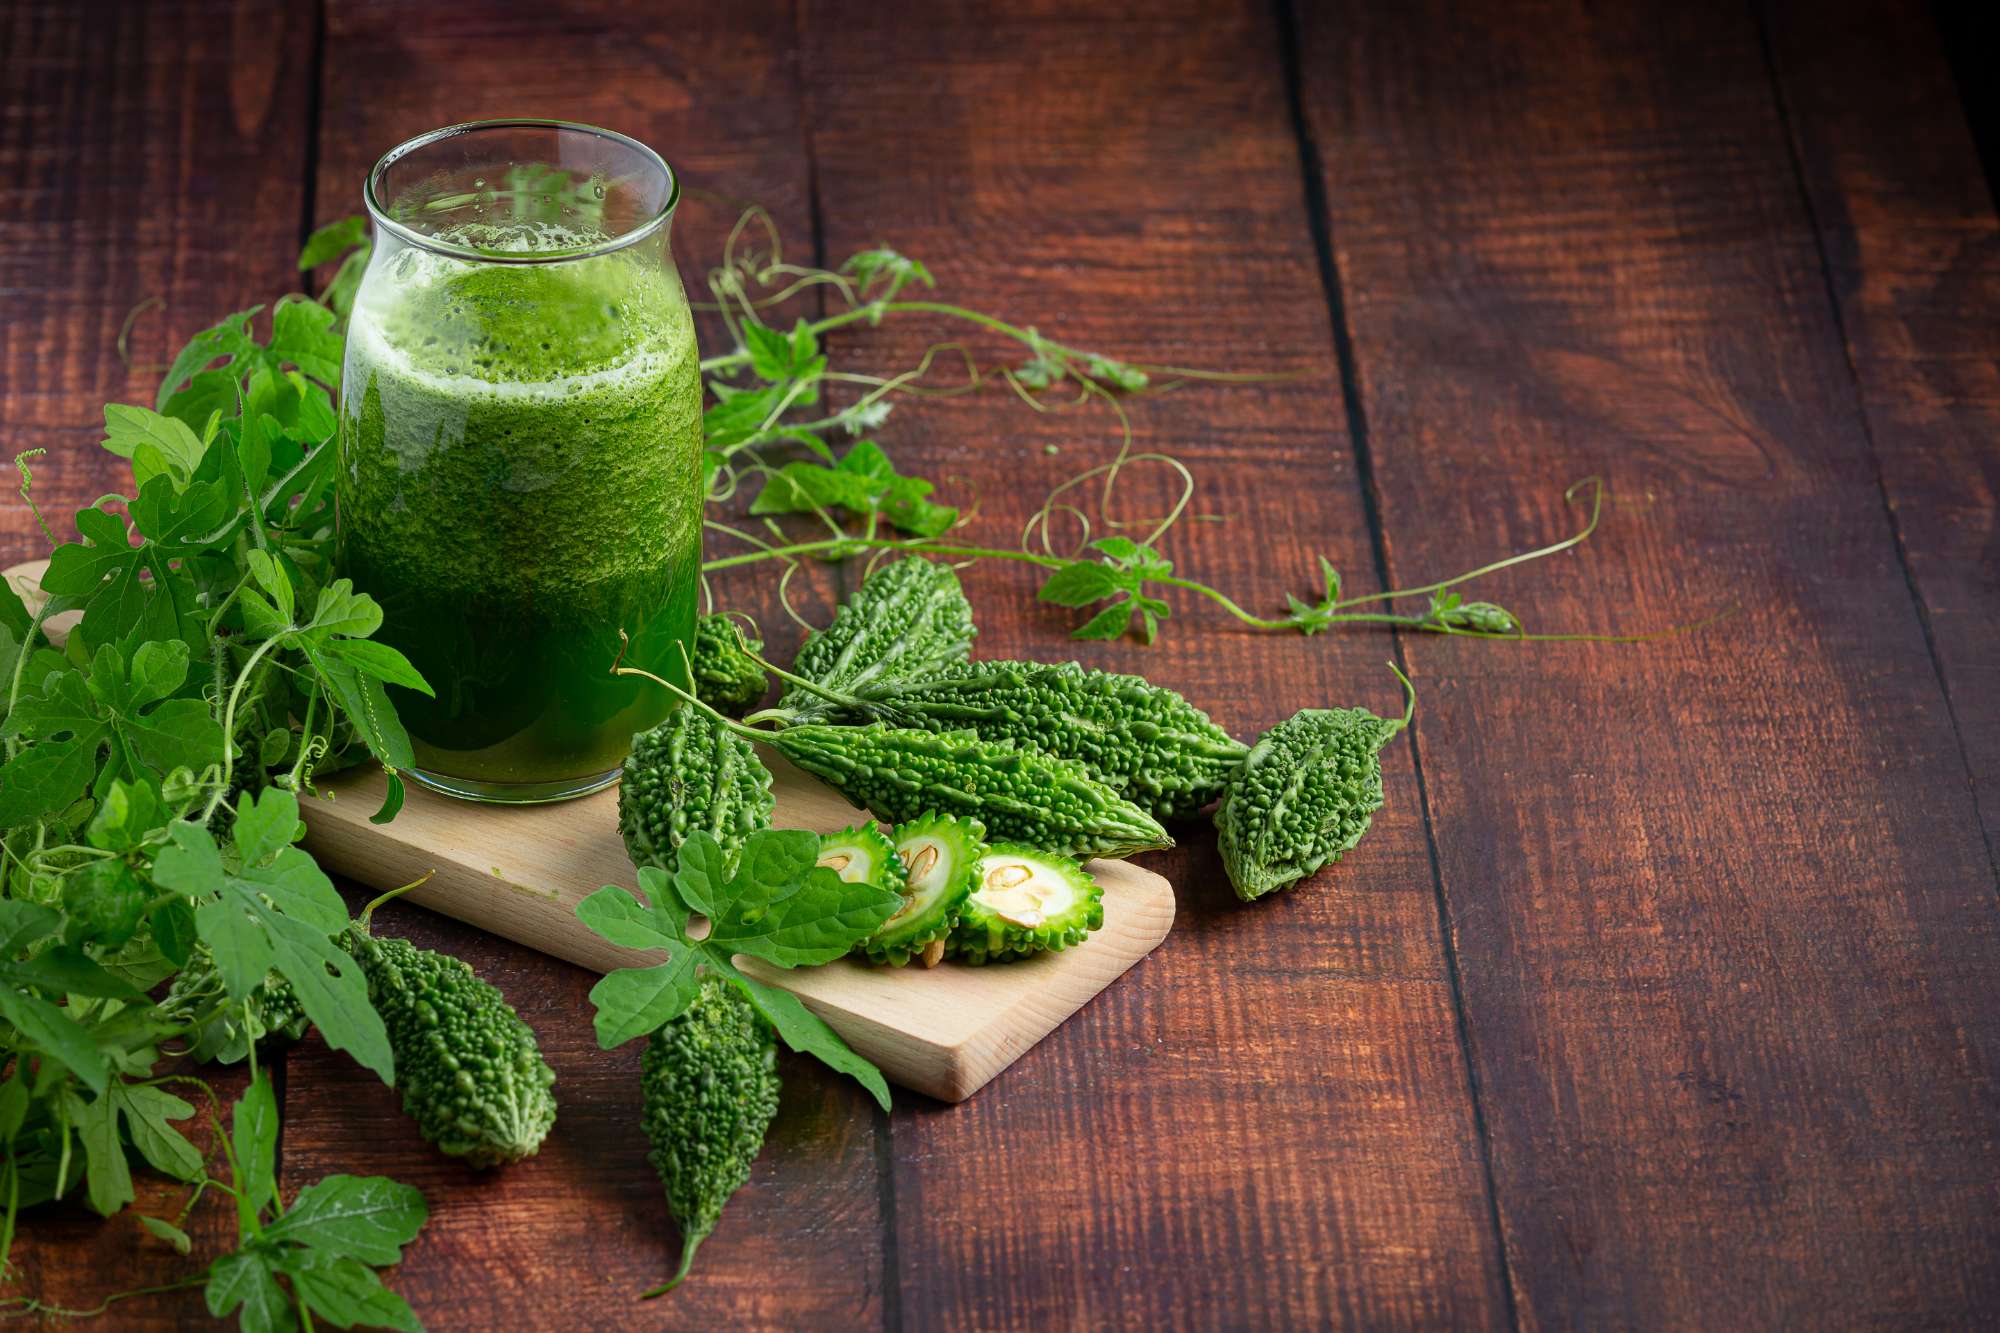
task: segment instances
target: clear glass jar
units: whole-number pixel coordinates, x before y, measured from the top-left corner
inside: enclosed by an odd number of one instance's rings
[[[340,419],[337,527],[340,570],[383,604],[382,639],[405,652],[435,690],[434,699],[404,688],[391,691],[417,753],[416,781],[456,796],[508,802],[563,800],[612,783],[634,733],[665,717],[672,696],[655,684],[611,674],[624,642],[624,663],[682,680],[696,609],[702,499],[701,391],[693,320],[668,245],[679,182],[659,155],[625,135],[551,121],[493,121],[440,129],[396,147],[373,168],[364,193],[376,240],[348,328]]]

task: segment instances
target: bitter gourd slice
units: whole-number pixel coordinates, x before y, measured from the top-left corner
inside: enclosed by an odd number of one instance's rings
[[[991,845],[975,867],[973,887],[950,939],[950,954],[972,964],[1012,960],[1047,951],[1058,951],[1080,943],[1103,924],[1102,891],[1092,876],[1074,861],[1004,843]]]
[[[975,631],[970,605],[951,566],[913,555],[882,567],[862,582],[827,627],[808,636],[794,660],[793,673],[824,688],[844,694],[923,680],[941,666],[966,660]],[[780,706],[802,721],[826,715],[836,704],[796,685],[783,696]]]
[[[902,966],[918,956],[930,967],[942,958],[946,941],[972,888],[974,868],[985,850],[984,829],[979,821],[931,813],[894,829],[894,851],[907,875],[905,904],[869,938],[857,945],[855,950],[877,964]]]
[[[669,1282],[645,1294],[656,1297],[685,1279],[699,1245],[713,1230],[728,1199],[747,1179],[778,1107],[780,1091],[774,1031],[732,982],[705,976],[689,1006],[651,1037],[642,1062],[642,1124],[653,1148],[648,1158],[662,1179],[668,1204],[683,1232],[683,1251],[679,1271]]]
[[[763,642],[746,631],[733,617],[717,613],[697,618],[691,662],[695,692],[701,701],[724,713],[738,716],[762,699],[769,685],[763,666],[750,654],[762,652]]]
[[[833,869],[843,881],[850,883],[867,883],[903,892],[906,885],[905,864],[898,858],[892,840],[873,824],[863,824],[822,836],[818,865]]]
[[[731,867],[750,834],[769,825],[774,805],[770,775],[750,742],[710,709],[681,702],[663,723],[634,737],[633,751],[624,764],[619,800],[619,828],[635,866],[655,866],[671,874],[676,870],[679,845],[698,828],[713,835],[726,853]]]
[[[1216,800],[1249,751],[1181,695],[1132,675],[1086,669],[1076,662],[1056,664],[994,660],[937,667],[919,681],[871,685],[853,693],[859,706],[847,715],[934,731],[971,730],[984,739],[1014,741],[1083,763],[1095,777],[1162,820],[1186,818]]]
[[[822,779],[849,799],[891,823],[912,820],[932,811],[979,819],[989,834],[1059,854],[1117,857],[1172,845],[1172,839],[1152,816],[1091,776],[1080,763],[1005,741],[985,741],[968,732],[938,733],[878,724],[862,727],[803,723],[766,735],[765,740],[800,768]]]
[[[1336,861],[1360,840],[1385,798],[1379,751],[1409,723],[1416,703],[1412,689],[1407,713],[1400,719],[1383,719],[1363,708],[1303,710],[1266,732],[1251,750],[1240,775],[1230,783],[1214,816],[1220,853],[1236,894],[1247,902],[1284,888]]]

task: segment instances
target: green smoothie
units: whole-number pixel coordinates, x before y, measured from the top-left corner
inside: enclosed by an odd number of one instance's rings
[[[660,686],[610,674],[626,633],[625,663],[676,678],[693,632],[701,513],[700,381],[693,321],[672,263],[634,248],[549,264],[480,264],[411,248],[381,260],[364,284],[350,325],[342,397],[339,555],[343,571],[384,605],[383,639],[404,651],[437,691],[434,699],[404,689],[393,692],[425,776],[452,790],[504,784],[527,796],[564,794],[613,771],[627,752],[632,734],[665,716],[671,697]],[[509,250],[586,246],[593,238],[551,227],[508,237]]]

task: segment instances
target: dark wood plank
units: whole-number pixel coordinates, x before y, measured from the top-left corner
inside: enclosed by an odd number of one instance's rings
[[[9,186],[0,198],[0,286],[8,307],[0,326],[0,420],[6,421],[6,455],[40,447],[35,494],[52,526],[66,533],[71,512],[130,479],[121,461],[98,449],[105,401],[151,402],[165,361],[189,334],[231,311],[292,289],[303,185],[300,165],[310,87],[311,16],[300,9],[191,1],[99,10],[63,3],[9,4],[0,61],[7,106],[0,120],[0,164]],[[11,479],[0,501],[0,564],[44,556],[48,548]],[[132,326],[129,368],[116,355],[117,336],[136,306],[151,301]]]
[[[67,536],[73,510],[130,483],[124,463],[99,449],[105,401],[151,402],[162,365],[186,336],[234,308],[270,299],[298,284],[293,265],[303,205],[302,162],[312,39],[310,13],[251,5],[188,2],[111,8],[39,3],[10,4],[0,19],[0,86],[7,90],[0,120],[0,227],[0,420],[6,423],[6,455],[39,447],[35,494],[50,525]],[[108,1223],[78,1204],[48,1206],[23,1214],[7,1296],[27,1295],[64,1307],[89,1307],[113,1292],[171,1281],[234,1243],[234,1210],[220,1194],[206,1197],[189,1222],[196,1254],[184,1260],[140,1228],[138,1215],[176,1216],[187,1191],[153,1173],[137,1170],[138,1202]],[[0,504],[0,566],[43,556],[49,550],[10,473]],[[170,1328],[200,1318],[201,1294],[191,1290],[113,1306],[118,1328]],[[158,301],[133,324],[129,367],[115,353],[119,332],[135,305]],[[240,1074],[204,1070],[226,1104],[241,1092]],[[205,1108],[187,1128],[199,1146],[209,1147]]]
[[[1305,84],[1356,352],[1393,573],[1404,580],[1559,530],[1562,485],[1589,472],[1608,474],[1620,498],[1595,548],[1495,587],[1546,627],[1657,628],[1734,601],[1741,614],[1709,633],[1641,649],[1419,641],[1407,645],[1423,701],[1417,727],[1517,1304],[1523,1323],[1552,1326],[1959,1323],[2000,1293],[1994,1062],[2000,1046],[1992,880],[1946,710],[1897,555],[1752,15],[1724,4],[1606,6],[1547,0],[1529,6],[1413,4],[1303,13]]]
[[[1495,1250],[1407,746],[1389,754],[1390,802],[1367,841],[1338,871],[1255,909],[1235,903],[1205,827],[1183,829],[1184,847],[1144,861],[1176,880],[1181,916],[1164,946],[977,1097],[956,1109],[906,1108],[894,1120],[896,1263],[903,1321],[915,1326],[1483,1325],[1505,1321]],[[884,242],[929,263],[945,300],[963,300],[1084,346],[1174,364],[1306,374],[1290,383],[1188,389],[1134,404],[1140,447],[1180,455],[1201,477],[1200,509],[1228,520],[1187,523],[1168,543],[1180,566],[1266,608],[1313,582],[1315,552],[1364,570],[1368,539],[1340,411],[1271,18],[1263,6],[1168,5],[1110,13],[1058,5],[942,6],[916,25],[862,5],[811,8],[805,38],[806,88],[830,260]],[[1071,615],[1038,605],[1025,572],[994,564],[967,571],[984,656],[1080,657],[1181,688],[1245,737],[1306,704],[1395,702],[1385,637],[1268,638],[1240,632],[1213,610],[1184,605],[1156,647],[1070,643]],[[978,499],[973,535],[1008,546],[1051,485],[1114,454],[1116,421],[1103,410],[1039,416],[1003,393],[906,407],[878,433],[892,455]],[[919,322],[841,336],[844,354],[885,371],[913,363],[932,339],[963,336],[963,327]],[[1163,502],[1161,475],[1133,473],[1129,514]],[[1018,349],[979,339],[981,358],[1019,358]]]
[[[863,1092],[807,1061],[785,1058],[785,1099],[755,1173],[701,1253],[695,1277],[664,1306],[638,1307],[633,1297],[672,1271],[679,1244],[638,1125],[638,1043],[609,1055],[596,1049],[585,972],[412,907],[384,913],[382,927],[461,956],[508,995],[536,1030],[558,1076],[559,1122],[537,1159],[485,1175],[441,1158],[418,1139],[388,1089],[316,1043],[296,1056],[288,1101],[287,1168],[300,1180],[334,1170],[388,1173],[424,1188],[433,1218],[395,1282],[431,1328],[610,1327],[660,1320],[752,1326],[880,1322],[884,1256],[876,1141],[887,1125]],[[622,4],[404,6],[337,3],[329,7],[317,206],[322,221],[359,211],[362,176],[378,155],[404,138],[442,124],[501,115],[549,114],[623,130],[660,149],[692,189],[729,196],[692,199],[676,222],[675,248],[692,293],[743,199],[757,200],[802,229],[809,214],[790,10],[778,5],[681,12],[670,21],[642,18]],[[744,585],[762,599],[769,583]]]
[[[1994,516],[2000,505],[2000,238],[1992,196],[1934,25],[1921,9],[1855,2],[1829,10],[1784,4],[1766,7],[1771,45],[1886,497],[1949,697],[1991,854],[2000,837],[2000,629],[1991,612],[2000,602],[2000,562],[1994,552]]]

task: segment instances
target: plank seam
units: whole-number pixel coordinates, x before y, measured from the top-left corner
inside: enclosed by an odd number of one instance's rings
[[[1373,562],[1380,587],[1392,588],[1386,534],[1355,350],[1333,240],[1324,164],[1305,108],[1298,22],[1293,0],[1274,0],[1287,102],[1298,152],[1307,222],[1328,312],[1349,440],[1359,481]],[[1420,814],[1433,884],[1434,902],[1457,1039],[1466,1073],[1466,1088],[1485,1187],[1489,1225],[1493,1233],[1503,1305],[1509,1328],[1519,1330],[1520,1322],[1506,1235],[1498,1204],[1498,1191],[1458,960],[1450,924],[1450,911],[1419,742],[1418,722],[1413,720],[1408,732]],[[1391,626],[1392,653],[1400,670],[1410,674],[1402,634]]]
[[[1974,816],[1985,849],[1996,895],[2000,897],[2000,861],[1982,807],[1978,777],[1937,642],[1930,610],[1913,567],[1901,520],[1891,499],[1884,468],[1825,237],[1825,226],[1812,196],[1799,135],[1772,41],[1768,5],[1753,1],[1752,8],[1760,50],[1770,83],[1771,95],[1793,172],[1800,205],[1812,238],[1827,306],[1840,346],[1854,410],[1873,471],[1876,492],[1893,542],[1897,563],[1912,604],[1957,749]]]

